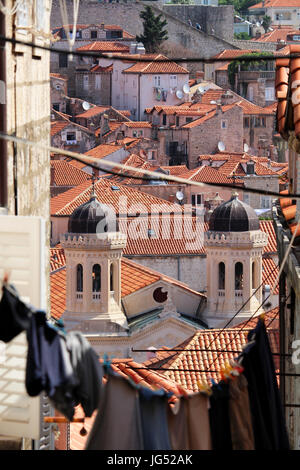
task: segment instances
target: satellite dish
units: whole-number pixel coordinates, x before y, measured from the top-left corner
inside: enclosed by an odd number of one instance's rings
[[[202,95],[205,91],[205,90],[202,86],[200,86],[199,85],[198,90]]]
[[[221,140],[218,144],[218,149],[221,153],[222,152],[225,150],[225,145]]]
[[[176,95],[178,99],[182,99],[184,95],[182,91],[180,90],[179,89],[176,93]]]
[[[184,84],[183,88],[183,92],[186,94],[190,93],[190,88],[187,82],[186,84]]]
[[[212,105],[216,105],[218,103],[215,101],[210,101],[211,106]]]
[[[88,102],[84,101],[82,104],[83,109],[85,110],[89,110],[91,106],[90,105]]]
[[[176,194],[176,198],[180,201],[182,201],[184,197],[184,196],[183,192],[179,191],[177,191]]]
[[[245,142],[244,147],[244,152],[248,152],[249,148],[249,147]]]

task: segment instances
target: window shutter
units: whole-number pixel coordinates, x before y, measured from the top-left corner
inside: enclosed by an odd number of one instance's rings
[[[81,141],[81,131],[76,131],[76,139],[77,141]]]
[[[62,132],[61,135],[62,141],[66,141],[67,139],[67,133],[66,132]]]
[[[4,216],[0,216],[0,279],[3,279],[4,272],[10,272],[10,282],[15,286],[23,300],[41,309],[46,309],[45,273],[45,221],[38,217]],[[36,440],[40,438],[41,421],[40,416],[40,397],[28,397],[25,386],[25,377],[27,350],[27,343],[25,331],[6,344],[1,341],[0,356],[0,434],[6,436],[31,438]]]

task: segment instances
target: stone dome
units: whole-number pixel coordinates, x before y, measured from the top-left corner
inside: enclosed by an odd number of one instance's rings
[[[212,213],[209,220],[209,231],[228,232],[239,232],[256,230],[260,230],[259,218],[253,209],[248,205],[238,199],[238,195],[235,193],[230,200],[219,205]]]
[[[92,195],[89,201],[83,204],[76,208],[70,217],[68,223],[68,232],[71,233],[91,233],[89,234],[101,233],[107,232],[108,230],[107,224],[104,223],[107,219],[104,209],[103,205],[98,201],[95,195]],[[104,220],[104,222],[98,226],[98,223]]]

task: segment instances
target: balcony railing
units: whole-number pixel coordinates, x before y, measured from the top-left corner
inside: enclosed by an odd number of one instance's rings
[[[243,297],[243,291],[241,290],[235,290],[235,297],[240,297],[238,298]]]
[[[221,297],[225,297],[225,290],[221,289],[219,289],[218,292],[218,296]]]
[[[256,80],[261,78],[271,80],[275,80],[275,71],[253,71],[249,70],[251,71],[240,71],[238,74],[238,80],[241,81],[251,81]]]

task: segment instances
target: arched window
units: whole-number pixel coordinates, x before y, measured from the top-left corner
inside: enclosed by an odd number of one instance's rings
[[[220,290],[224,290],[225,288],[225,266],[224,262],[220,262],[219,265],[218,282],[218,289]]]
[[[83,292],[83,268],[81,264],[78,264],[76,270],[77,288],[77,292]]]
[[[101,268],[99,264],[95,264],[94,266],[93,264],[92,277],[92,288],[93,292],[100,292],[101,288]]]
[[[241,262],[237,262],[235,265],[235,290],[242,290],[243,288],[243,265]]]
[[[112,263],[111,262],[110,269],[110,291],[114,291],[114,282],[113,278],[114,272],[114,267]]]
[[[253,261],[252,264],[252,289],[256,289],[258,287],[257,270],[257,265],[255,261]]]

